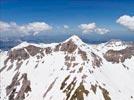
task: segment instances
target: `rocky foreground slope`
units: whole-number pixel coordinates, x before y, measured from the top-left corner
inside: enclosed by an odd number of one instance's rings
[[[4,51],[0,53],[0,100],[134,100],[134,43],[128,43],[120,41],[113,40],[108,42],[97,45],[89,45],[82,42],[80,38],[76,36],[72,36],[72,37],[63,42],[59,43],[49,44],[33,44],[25,42],[13,48],[8,52]]]

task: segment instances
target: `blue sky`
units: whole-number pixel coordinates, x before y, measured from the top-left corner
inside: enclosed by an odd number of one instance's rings
[[[21,36],[32,35],[36,36],[41,35],[58,35],[75,34],[94,37],[95,39],[104,37],[124,39],[125,38],[132,40],[134,40],[134,23],[133,25],[134,19],[134,1],[132,0],[0,0],[0,17],[1,25],[3,29],[1,29],[0,36],[1,38],[11,36]],[[5,29],[5,24],[7,25]],[[39,25],[40,27],[36,26]]]

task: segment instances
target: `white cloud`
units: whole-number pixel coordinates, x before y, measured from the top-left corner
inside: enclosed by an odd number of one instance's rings
[[[79,25],[79,28],[82,29],[83,34],[84,33],[93,32],[96,27],[96,24],[94,23],[90,23],[88,24],[83,24]]]
[[[110,32],[111,31],[105,28],[96,28],[95,31],[96,33],[103,34]]]
[[[82,33],[86,33],[95,32],[99,34],[104,34],[110,32],[108,29],[104,28],[100,28],[96,26],[96,23],[90,23],[88,24],[81,24],[78,26],[82,31]]]
[[[69,26],[68,25],[64,25],[62,26],[66,29],[69,29]]]
[[[7,30],[11,27],[10,26],[8,23],[0,21],[0,32],[7,31],[9,31]]]
[[[134,16],[124,15],[122,16],[119,18],[118,18],[116,22],[123,26],[127,27],[129,30],[134,31]]]
[[[34,35],[39,33],[42,32],[48,31],[52,29],[52,26],[49,25],[44,22],[34,22],[23,25],[18,25],[14,22],[7,23],[5,22],[0,21],[0,31],[3,32],[7,32],[18,33],[29,34],[33,34]]]

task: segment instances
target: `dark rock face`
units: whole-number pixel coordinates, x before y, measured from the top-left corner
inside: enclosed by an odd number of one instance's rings
[[[89,92],[90,91],[86,90],[83,84],[83,83],[82,81],[78,87],[77,87],[75,86],[77,82],[76,79],[76,77],[74,77],[74,78],[68,85],[66,82],[70,77],[70,75],[68,75],[64,80],[61,85],[60,90],[64,91],[62,92],[66,94],[66,96],[65,100],[77,100],[75,99],[80,100],[84,100],[84,94],[87,96]],[[71,94],[71,93],[73,93],[72,97]],[[76,89],[74,88],[76,87]],[[73,92],[74,90],[74,94]]]
[[[19,61],[23,59],[24,60],[29,58],[31,56],[29,55],[34,56],[38,53],[41,53],[39,54],[43,55],[43,49],[32,45],[30,45],[28,46],[23,48],[17,49],[12,50],[14,51],[9,51],[9,56],[6,60],[5,63],[10,59],[13,63],[14,60],[18,60]]]
[[[5,66],[0,69],[0,74],[4,69],[8,66]],[[12,66],[11,65],[11,67],[12,67]]]
[[[130,57],[134,56],[134,46],[130,47],[128,47],[122,50],[117,51],[113,50],[108,50],[104,55],[104,57],[107,61],[115,63],[123,62],[126,60],[124,59],[132,58]]]
[[[91,90],[96,94],[97,87],[96,83],[95,85],[91,85]]]
[[[24,48],[20,49],[11,51],[9,51],[9,57],[6,59],[11,59],[12,63],[14,60],[19,60],[24,59],[24,60],[28,58],[29,58],[29,54],[24,50]]]
[[[74,90],[76,82],[76,78],[74,78],[72,82],[71,80],[71,83],[68,85],[66,84],[65,83],[63,87],[62,85],[60,89],[64,92],[63,93],[67,94],[66,95],[66,99],[64,100],[69,100],[70,97],[73,90]],[[68,78],[64,80],[63,83],[67,81],[65,80],[68,80]],[[67,85],[66,89],[65,87]]]
[[[13,68],[13,64],[12,64],[8,67],[7,71],[8,71]]]
[[[6,87],[6,95],[9,95],[13,90],[14,92],[15,87],[20,84],[17,80],[18,80],[18,77],[20,73],[18,72],[17,72],[12,79],[12,80],[11,84]],[[12,97],[13,97],[13,94],[11,94],[10,97]],[[11,95],[12,95],[12,96],[11,96]]]
[[[36,56],[34,55],[39,54],[42,56],[40,58],[44,56],[44,52],[43,54],[44,49],[42,48],[31,45],[28,46],[23,48],[18,49],[14,49],[14,50],[8,52],[8,57],[4,62],[4,66],[1,70],[0,68],[0,73],[3,69],[7,68],[5,67],[8,67],[7,71],[11,69],[13,66],[14,59],[15,60],[17,60],[16,66],[17,66],[15,70],[18,70],[21,66],[23,62],[22,61],[22,60],[26,60],[27,59],[31,56]],[[51,48],[49,47],[47,48],[46,49],[46,53],[50,53],[51,52]],[[7,62],[10,61],[11,61],[12,65],[8,66],[7,66]]]
[[[78,50],[78,54],[80,54],[82,59],[85,60],[87,60],[87,56],[86,52],[85,52],[80,49]]]
[[[105,100],[111,100],[110,95],[109,97],[109,93],[104,87],[103,89],[100,85],[99,87],[102,91],[103,96]]]
[[[55,51],[59,51],[60,49],[61,44],[60,44],[56,45],[56,46],[54,50]]]
[[[51,47],[49,47],[45,48],[45,50],[46,54],[50,54],[52,51]]]
[[[92,61],[92,65],[95,69],[95,66],[100,67],[102,63],[102,61],[101,57],[98,56],[92,52],[92,56],[94,60]]]
[[[53,87],[57,79],[56,77],[55,79],[49,86],[43,96],[44,99],[47,94]]]
[[[29,52],[29,53],[31,56],[35,56],[38,52],[39,53],[43,55],[43,49],[42,48],[31,45],[28,46],[24,48]]]
[[[63,63],[67,66],[67,70],[69,70],[69,69],[78,65],[78,63],[73,62],[76,60],[75,56],[71,56],[67,55],[65,57],[65,62]]]
[[[23,63],[24,62],[17,62],[16,65],[16,69],[14,70],[19,70],[21,66]]]
[[[104,88],[99,85],[95,84],[96,85],[91,85],[91,89],[94,93],[95,94],[96,94],[97,88],[98,86],[99,88],[102,92],[102,94],[104,98],[104,100],[111,100],[110,95],[109,97],[109,92]]]
[[[66,82],[70,77],[70,75],[68,75],[64,80],[61,85],[60,90],[61,90],[65,87],[66,83]]]
[[[22,85],[14,100],[21,100],[25,99],[25,93],[29,93],[27,92],[31,91],[30,82],[27,78],[27,74],[25,72],[22,76],[23,79],[22,84]]]
[[[65,61],[69,61],[70,60],[70,56],[66,55],[65,57]]]
[[[78,88],[77,86],[77,88],[72,96],[70,100],[84,100],[84,93],[87,97],[89,93],[89,92],[90,91],[86,90],[82,82],[81,82],[79,86]]]
[[[30,90],[31,92],[30,82],[27,78],[27,74],[25,73],[22,75],[20,79],[18,79],[18,77],[20,74],[18,71],[14,76],[10,85],[8,87],[7,85],[6,91],[6,95],[9,96],[9,100],[24,100],[25,98],[25,94],[29,92]],[[22,80],[22,84],[20,89],[18,93],[16,90],[17,86],[20,86],[20,80]]]
[[[70,62],[65,62],[65,64],[67,67],[68,70],[72,65],[72,63]]]
[[[62,44],[60,49],[61,51],[65,51],[69,53],[70,53],[74,52],[77,48],[77,45],[71,40],[70,40],[67,42]]]
[[[65,61],[71,61],[69,62],[75,61],[75,57],[74,56],[70,56],[66,55],[65,57]]]

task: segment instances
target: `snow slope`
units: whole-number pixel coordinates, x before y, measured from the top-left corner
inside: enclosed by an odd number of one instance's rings
[[[37,44],[23,43],[13,48],[8,52],[1,52],[0,55],[0,99],[3,100],[134,100],[134,77],[133,79],[134,73],[134,49],[132,48],[130,55],[123,57],[126,60],[120,60],[121,58],[116,57],[116,55],[124,56],[124,51],[123,52],[120,50],[125,50],[127,54],[127,47],[134,47],[134,45],[129,45],[122,42],[116,41],[112,41],[105,43],[97,45],[89,45],[83,42],[78,36],[73,36],[68,39],[60,43],[48,44]],[[104,55],[110,50],[114,50],[114,53],[111,53],[118,59],[108,60],[113,58]],[[119,63],[115,61],[119,60]]]

